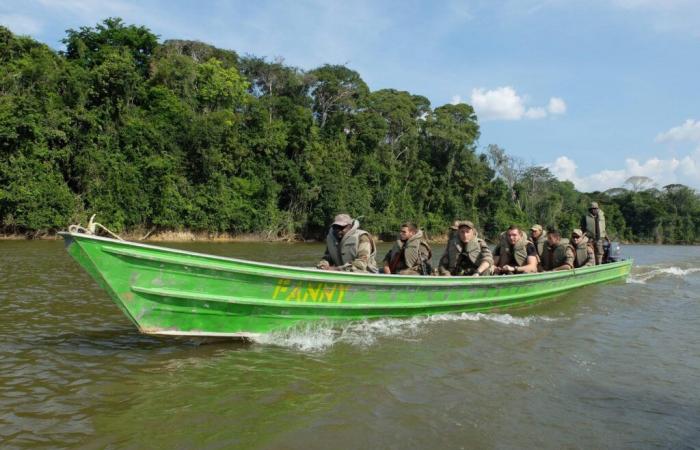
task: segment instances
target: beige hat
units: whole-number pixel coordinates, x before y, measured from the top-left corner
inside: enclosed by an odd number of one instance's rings
[[[577,237],[583,236],[583,233],[581,229],[574,229],[572,232],[572,236],[579,236]]]
[[[598,203],[596,202],[591,202],[590,207],[589,209],[593,209],[594,208],[598,209],[599,207]]]
[[[529,229],[533,231],[538,231],[542,232],[543,231],[543,227],[542,226],[538,224],[535,224]]]
[[[462,221],[460,221],[459,220],[454,222],[453,227],[457,229],[461,227],[465,226],[472,229],[476,229],[475,228],[474,224],[470,221],[466,220]]]
[[[352,224],[353,221],[351,217],[347,214],[339,214],[335,216],[334,221],[332,225],[336,225],[345,227],[346,226]]]

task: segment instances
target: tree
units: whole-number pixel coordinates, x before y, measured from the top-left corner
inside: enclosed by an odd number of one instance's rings
[[[626,180],[624,184],[629,185],[632,191],[637,192],[648,189],[653,188],[655,184],[653,179],[645,176],[631,176]]]
[[[313,109],[319,123],[320,128],[324,128],[330,117],[336,114],[348,113],[354,111],[362,104],[369,92],[369,89],[358,73],[342,65],[325,65],[309,72],[312,79],[310,92],[314,100]]]

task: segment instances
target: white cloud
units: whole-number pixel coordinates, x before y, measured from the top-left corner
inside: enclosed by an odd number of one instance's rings
[[[549,101],[548,107],[547,108],[550,114],[556,115],[565,113],[567,109],[567,106],[564,100],[558,97],[552,97]]]
[[[472,90],[471,97],[471,103],[479,116],[485,119],[519,120],[525,114],[525,109],[523,100],[512,87],[506,86],[487,91],[482,88],[476,88]]]
[[[472,90],[470,101],[480,119],[489,120],[519,120],[524,118],[529,119],[541,119],[547,117],[549,113],[553,115],[562,114],[566,112],[566,105],[563,99],[556,97],[551,98],[547,107],[536,106],[528,107],[526,98],[518,94],[514,88],[510,86],[504,86],[491,90],[487,90],[483,88],[476,88]]]
[[[10,29],[13,33],[21,35],[30,35],[39,33],[42,28],[42,26],[40,22],[28,16],[19,14],[0,14],[0,23]]]
[[[452,105],[456,105],[462,103],[462,99],[460,95],[454,95],[451,100],[450,102]]]
[[[685,156],[665,158],[653,157],[642,162],[633,158],[626,159],[624,168],[616,170],[605,170],[585,176],[578,174],[575,161],[565,156],[558,157],[553,163],[545,164],[558,179],[572,181],[578,190],[586,192],[598,190],[603,191],[611,188],[622,187],[628,178],[634,176],[642,176],[650,178],[660,187],[670,184],[678,183],[686,185],[700,192],[700,144],[695,149]],[[682,124],[658,134],[655,140],[659,143],[670,142],[670,143],[683,142],[700,143],[700,121],[689,119]]]
[[[667,131],[657,135],[656,142],[683,141],[700,142],[700,121],[696,121],[689,119],[680,126],[674,127]]]
[[[534,107],[530,108],[527,108],[529,109],[525,112],[524,116],[529,119],[538,119],[543,118],[547,116],[547,112],[545,108],[539,107]]]
[[[676,183],[683,184],[700,191],[700,148],[681,159],[674,158],[662,159],[655,157],[642,162],[632,158],[626,159],[624,168],[615,170],[604,170],[588,175],[579,175],[577,171],[578,166],[575,161],[565,156],[558,157],[554,163],[544,165],[559,179],[573,182],[577,189],[584,192],[603,191],[611,188],[622,187],[628,178],[634,176],[643,176],[651,178],[659,187]]]

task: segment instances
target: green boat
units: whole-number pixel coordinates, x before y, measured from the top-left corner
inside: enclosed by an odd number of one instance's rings
[[[334,321],[388,317],[404,317],[456,312],[493,312],[530,305],[588,285],[622,279],[628,276],[632,265],[631,260],[566,271],[475,278],[469,277],[432,277],[345,273],[248,261],[202,254],[108,238],[77,232],[61,232],[68,252],[97,282],[142,333],[158,335],[231,337],[253,337],[258,334],[284,330],[309,321]]]

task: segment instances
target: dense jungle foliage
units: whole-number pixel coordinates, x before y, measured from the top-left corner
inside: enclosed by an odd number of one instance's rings
[[[198,42],[169,40],[162,43],[147,28],[125,24],[119,19],[108,19],[96,26],[67,31],[64,51],[57,52],[30,38],[15,35],[0,26],[0,228],[4,233],[34,236],[65,228],[70,223],[85,222],[88,215],[97,212],[99,221],[117,232],[143,230],[186,230],[219,233],[256,233],[263,237],[322,237],[331,218],[340,211],[363,217],[362,227],[377,234],[392,235],[403,221],[413,220],[430,233],[443,233],[454,218],[470,218],[491,240],[511,223],[555,225],[567,233],[577,226],[591,199],[601,203],[611,234],[625,240],[688,244],[700,240],[700,199],[695,191],[680,184],[651,189],[644,179],[630,180],[630,188],[590,193],[578,193],[571,182],[560,182],[544,167],[527,167],[495,144],[478,151],[479,125],[473,108],[466,104],[449,104],[433,108],[426,97],[392,89],[371,91],[358,73],[341,65],[327,65],[307,71],[287,66],[282,61],[238,54]]]

